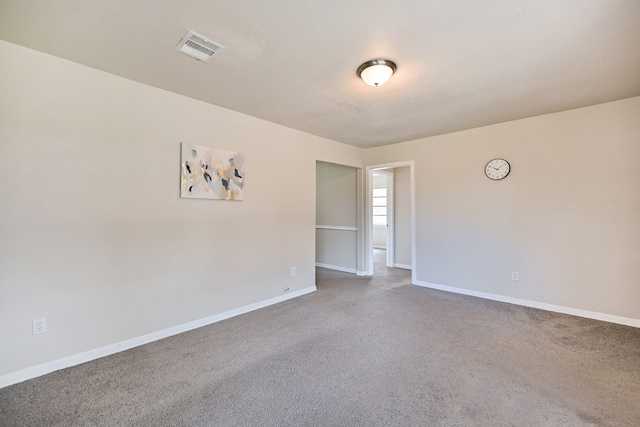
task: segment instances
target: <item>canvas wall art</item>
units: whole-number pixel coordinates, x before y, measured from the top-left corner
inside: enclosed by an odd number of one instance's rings
[[[245,170],[245,159],[244,154],[187,143],[181,143],[181,198],[197,198],[231,200],[244,200]]]

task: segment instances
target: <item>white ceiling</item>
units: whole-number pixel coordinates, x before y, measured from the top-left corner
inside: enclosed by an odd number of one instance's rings
[[[0,39],[65,58],[101,70],[327,138],[362,147],[377,146],[610,101],[640,95],[640,0],[180,0],[0,0]],[[226,47],[226,51],[205,64],[173,50],[188,28]],[[356,77],[356,69],[361,63],[378,57],[396,61],[399,70],[385,86],[372,89]]]

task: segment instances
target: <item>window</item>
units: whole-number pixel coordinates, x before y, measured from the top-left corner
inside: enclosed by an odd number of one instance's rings
[[[388,225],[387,218],[387,188],[373,188],[373,195],[372,199],[373,203],[373,225],[386,227]]]

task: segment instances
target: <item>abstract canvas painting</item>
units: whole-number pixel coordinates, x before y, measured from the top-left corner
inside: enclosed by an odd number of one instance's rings
[[[187,143],[181,143],[181,198],[199,198],[229,200],[244,200],[245,170],[245,159],[244,154]]]

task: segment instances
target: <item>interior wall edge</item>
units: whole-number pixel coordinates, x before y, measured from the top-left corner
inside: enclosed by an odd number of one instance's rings
[[[356,274],[358,273],[357,269],[353,268],[343,267],[340,266],[323,263],[316,262],[314,266],[328,269],[347,273]]]
[[[34,366],[0,376],[0,388],[2,388],[51,373],[56,371],[78,365],[159,340],[225,320],[230,318],[311,293],[317,290],[316,285],[262,301],[196,320],[116,343]]]
[[[452,286],[444,285],[421,281],[415,281],[414,285],[422,287],[481,298],[496,301],[534,308],[565,314],[586,318],[640,328],[640,319],[630,318],[570,307],[552,304],[529,300],[482,292]]]

